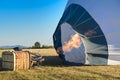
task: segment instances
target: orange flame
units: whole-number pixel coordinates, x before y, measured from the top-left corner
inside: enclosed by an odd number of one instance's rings
[[[62,46],[63,51],[70,51],[72,47],[73,48],[79,48],[80,46],[81,40],[79,35],[77,34],[73,34],[75,35],[72,35],[70,40],[68,42],[67,41],[63,47]]]

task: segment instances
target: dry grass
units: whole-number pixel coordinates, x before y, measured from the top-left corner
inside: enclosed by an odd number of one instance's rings
[[[44,63],[44,66],[36,67],[33,68],[28,70],[14,71],[0,71],[0,80],[120,80],[120,66],[66,66],[62,65],[62,63],[60,59],[58,57],[54,49],[31,49],[28,51],[31,51],[35,53],[39,53],[46,59]],[[1,50],[0,52],[2,52]]]

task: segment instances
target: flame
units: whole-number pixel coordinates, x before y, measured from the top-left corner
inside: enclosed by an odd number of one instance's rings
[[[72,35],[70,40],[64,44],[62,48],[64,50],[62,51],[67,51],[67,52],[71,50],[71,48],[79,48],[81,43],[81,40],[79,35],[77,34],[73,34],[75,35]]]

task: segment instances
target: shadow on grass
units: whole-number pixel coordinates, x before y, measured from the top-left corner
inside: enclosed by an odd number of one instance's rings
[[[2,69],[2,58],[0,56],[0,72]]]
[[[46,60],[42,62],[42,65],[45,66],[59,66],[63,65],[62,60],[57,56],[44,56],[42,57]]]

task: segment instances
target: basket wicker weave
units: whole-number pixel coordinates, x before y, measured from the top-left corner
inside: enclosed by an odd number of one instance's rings
[[[23,68],[23,70],[31,68],[30,67],[30,53],[27,51],[11,51],[13,52],[8,51],[4,51],[2,54],[2,67],[3,69],[12,70],[22,70]]]

